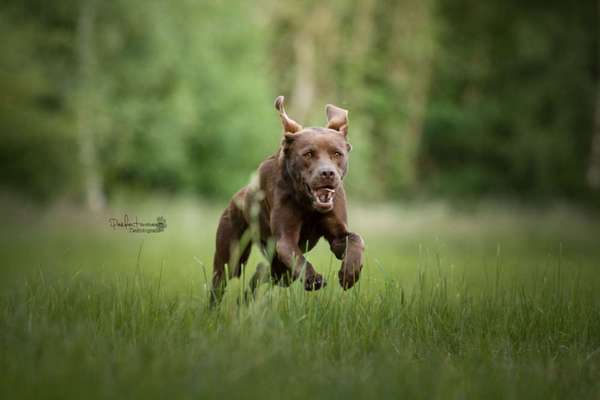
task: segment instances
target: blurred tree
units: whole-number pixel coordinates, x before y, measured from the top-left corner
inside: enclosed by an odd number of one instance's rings
[[[6,37],[13,37],[16,51],[5,55],[0,81],[6,112],[0,113],[2,130],[11,134],[0,150],[4,184],[17,189],[37,193],[42,197],[63,193],[67,188],[78,188],[89,206],[96,208],[102,206],[104,189],[110,192],[120,187],[168,190],[194,190],[206,196],[229,195],[248,180],[251,172],[265,155],[275,150],[279,138],[272,103],[275,94],[270,91],[264,22],[259,21],[259,13],[250,5],[232,7],[224,3],[209,4],[181,1],[166,4],[131,0],[113,0],[104,2],[63,0],[53,5],[34,0],[5,2],[0,8],[0,17],[8,22]],[[54,150],[48,143],[62,144],[63,148]],[[51,165],[39,165],[44,159]]]
[[[361,69],[359,84],[365,88],[355,101],[361,106],[361,110],[370,120],[370,136],[373,143],[372,162],[376,177],[387,194],[396,197],[414,192],[417,188],[417,163],[421,139],[421,123],[425,109],[429,87],[433,49],[432,2],[404,0],[402,1],[378,1],[372,7],[372,33],[364,57],[364,65]],[[354,90],[350,85],[347,90]]]
[[[431,59],[433,51],[432,2],[411,0],[394,1],[380,0],[338,0],[326,3],[313,1],[296,3],[292,6],[279,4],[274,15],[274,66],[279,75],[278,86],[281,92],[293,94],[290,108],[300,120],[321,116],[323,103],[335,102],[350,109],[351,129],[350,140],[358,143],[352,159],[353,171],[349,178],[350,189],[366,197],[397,196],[413,191],[417,185],[417,165],[421,128],[429,84]]]
[[[594,130],[589,158],[589,164],[587,174],[588,183],[591,189],[595,191],[600,190],[600,84],[597,83],[596,107],[595,114],[595,119]]]
[[[102,176],[97,159],[97,149],[95,137],[95,114],[97,106],[97,93],[94,86],[94,82],[96,75],[96,44],[94,39],[95,33],[97,0],[81,0],[76,25],[76,38],[75,49],[77,68],[77,92],[73,106],[76,112],[79,152],[86,203],[91,210],[98,210],[104,207],[105,202],[102,181]]]
[[[585,178],[592,128],[595,80],[592,74],[596,48],[593,44],[597,25],[594,0],[572,3],[535,1],[524,3],[516,0],[486,3],[469,0],[438,0],[439,50],[434,71],[434,83],[430,94],[425,129],[425,145],[423,151],[423,176],[439,193],[507,193],[522,196],[582,196],[586,191]]]
[[[65,101],[65,92],[70,88],[65,78],[64,66],[69,61],[64,57],[66,45],[69,39],[65,26],[68,12],[62,5],[57,5],[48,13],[41,11],[44,2],[35,7],[36,12],[29,12],[26,4],[14,1],[3,3],[0,7],[0,34],[3,39],[2,57],[0,57],[0,130],[1,134],[0,149],[0,180],[3,187],[19,191],[38,200],[45,200],[73,189],[78,178],[77,163],[77,150],[74,125]]]
[[[261,159],[275,150],[279,138],[276,119],[272,106],[273,93],[269,90],[268,73],[268,58],[264,50],[265,35],[256,10],[249,5],[231,8],[227,3],[154,3],[143,6],[143,14],[135,3],[123,0],[111,15],[107,15],[106,38],[107,55],[104,61],[112,70],[111,114],[113,119],[113,133],[102,155],[111,187],[124,186],[168,190],[193,190],[206,196],[228,196],[247,181]]]
[[[595,103],[594,124],[594,128],[589,159],[588,174],[587,172],[588,183],[591,189],[597,192],[600,191],[600,31],[596,24],[595,43],[592,48],[595,48],[595,64],[594,68],[595,76]],[[597,16],[596,22],[600,21],[600,3],[598,3],[596,8]]]
[[[350,140],[354,145],[347,188],[355,194],[375,198],[396,198],[428,189],[441,194],[505,194],[572,197],[588,195],[600,175],[599,134],[594,134],[593,116],[598,107],[598,3],[588,0],[570,4],[537,0],[524,3],[513,0],[481,3],[473,0],[349,0],[286,2],[261,0],[257,3],[119,0],[59,0],[51,3],[38,0],[5,0],[0,6],[0,29],[5,45],[0,63],[0,129],[3,135],[0,151],[0,176],[3,186],[41,199],[72,193],[92,207],[102,206],[104,196],[119,190],[193,191],[204,196],[228,196],[243,184],[261,160],[276,149],[281,134],[271,102],[278,93],[288,96],[290,114],[304,125],[324,125],[324,104],[331,103],[350,109]]]

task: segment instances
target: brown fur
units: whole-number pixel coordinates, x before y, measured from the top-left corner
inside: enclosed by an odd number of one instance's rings
[[[255,239],[265,253],[271,239],[275,245],[270,274],[272,282],[287,286],[304,272],[304,286],[306,290],[318,290],[326,285],[326,281],[302,255],[311,250],[322,236],[327,240],[334,255],[343,262],[338,275],[340,284],[345,289],[351,288],[359,278],[362,267],[363,240],[360,236],[348,230],[345,193],[342,182],[347,170],[348,157],[351,147],[347,141],[348,119],[346,110],[330,105],[326,107],[328,123],[326,128],[304,128],[287,116],[283,106],[283,96],[279,96],[274,104],[282,120],[284,135],[279,150],[260,164],[256,180],[236,193],[222,215],[217,229],[211,300],[213,304],[221,299],[225,285],[225,265],[229,265],[229,278],[239,277],[249,257],[252,243],[247,239],[252,220],[256,221],[257,231]],[[253,293],[260,281],[264,267],[260,267],[250,282]]]

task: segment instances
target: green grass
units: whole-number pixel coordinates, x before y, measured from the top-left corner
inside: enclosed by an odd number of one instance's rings
[[[308,256],[319,271],[331,277],[327,289],[306,294],[297,283],[289,289],[262,287],[255,302],[241,306],[236,302],[246,283],[233,280],[219,310],[208,310],[205,274],[210,275],[214,234],[219,208],[180,200],[127,205],[114,204],[111,211],[97,217],[61,208],[48,211],[5,205],[1,231],[2,265],[0,279],[0,398],[264,398],[600,398],[600,226],[597,217],[564,207],[538,211],[485,206],[469,212],[452,212],[442,206],[354,208],[351,213],[351,228],[362,234],[367,244],[365,272],[358,287],[343,293],[335,278],[339,263],[322,243]],[[124,212],[149,220],[163,214],[169,225],[164,233],[143,235],[112,231],[106,219]],[[255,250],[246,276],[260,258]]]

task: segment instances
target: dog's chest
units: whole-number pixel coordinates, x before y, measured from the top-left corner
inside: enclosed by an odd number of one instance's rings
[[[299,243],[298,244],[301,250],[304,252],[310,251],[317,243],[319,239],[323,236],[321,225],[315,220],[306,220],[303,224],[301,229]]]

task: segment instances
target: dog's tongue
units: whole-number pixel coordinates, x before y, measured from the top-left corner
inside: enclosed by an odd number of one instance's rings
[[[326,204],[330,203],[333,199],[333,196],[335,192],[333,189],[325,188],[322,188],[315,190],[315,196],[317,199],[319,203]]]

